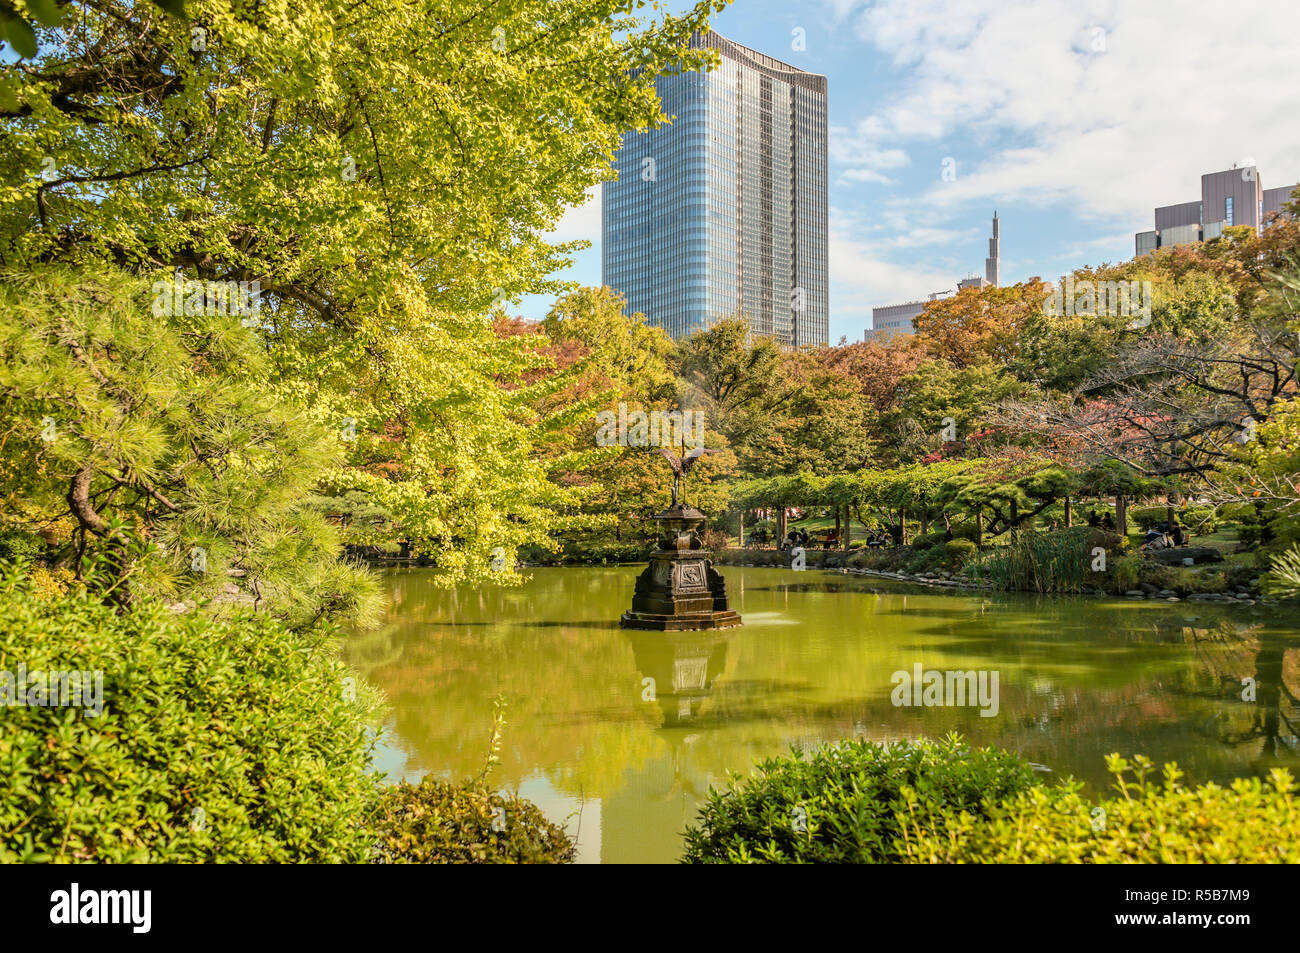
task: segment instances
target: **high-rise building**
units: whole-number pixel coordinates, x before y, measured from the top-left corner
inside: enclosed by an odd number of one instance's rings
[[[795,346],[828,342],[827,207],[827,80],[709,32],[692,37],[691,46],[717,49],[721,61],[714,70],[657,78],[655,87],[672,124],[626,136],[614,161],[617,177],[602,188],[602,282],[628,297],[628,307],[678,339],[723,316],[744,314],[755,332]]]
[[[1258,170],[1254,165],[1247,165],[1219,172],[1204,174],[1201,178],[1201,199],[1154,209],[1154,230],[1135,233],[1135,254],[1141,256],[1160,248],[1211,240],[1220,236],[1226,227],[1249,226],[1258,229],[1265,225],[1269,213],[1279,213],[1299,185],[1264,190]]]

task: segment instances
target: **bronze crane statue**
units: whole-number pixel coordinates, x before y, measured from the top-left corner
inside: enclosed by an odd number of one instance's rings
[[[674,481],[672,491],[672,505],[677,506],[680,502],[684,503],[681,492],[684,477],[693,467],[697,461],[705,455],[718,452],[714,450],[699,447],[680,457],[668,448],[661,447],[657,450],[668,460],[674,474]]]

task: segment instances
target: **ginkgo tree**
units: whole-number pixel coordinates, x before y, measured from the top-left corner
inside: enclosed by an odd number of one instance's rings
[[[653,89],[657,75],[709,66],[716,55],[687,41],[726,0],[704,0],[681,17],[635,0],[498,0],[388,0],[379,4],[323,0],[195,0],[182,18],[123,0],[89,0],[65,9],[59,27],[37,28],[38,54],[0,67],[0,259],[7,268],[111,262],[137,274],[177,268],[184,280],[245,282],[262,293],[256,328],[268,357],[268,387],[347,436],[348,456],[322,486],[326,494],[367,494],[394,516],[396,531],[436,559],[446,581],[508,575],[517,545],[544,540],[572,491],[547,477],[567,460],[542,451],[559,426],[538,417],[533,387],[563,388],[555,379],[518,387],[544,359],[525,342],[493,334],[489,315],[523,292],[555,292],[563,286],[551,277],[579,244],[551,244],[543,236],[609,172],[621,135],[668,120]]]

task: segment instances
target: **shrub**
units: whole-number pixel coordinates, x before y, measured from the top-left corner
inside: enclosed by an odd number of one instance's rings
[[[417,786],[404,783],[387,788],[382,795],[378,824],[381,833],[378,850],[380,863],[571,863],[577,850],[562,828],[548,820],[535,805],[516,796],[507,797],[494,793],[480,780],[458,785],[426,777]]]
[[[905,561],[905,571],[915,573],[936,570],[945,564],[945,552],[943,547],[932,547],[918,552],[913,552]]]
[[[8,672],[102,671],[101,714],[82,707],[6,707],[0,726],[0,862],[356,862],[369,858],[375,838],[367,826],[379,795],[367,771],[370,746],[361,709],[346,697],[345,669],[326,650],[320,635],[291,631],[266,615],[242,611],[220,620],[195,613],[176,615],[147,599],[118,615],[78,588],[58,598],[38,598],[27,578],[0,566],[0,667]]]
[[[736,545],[736,535],[716,527],[711,526],[704,529],[700,534],[703,547],[714,552],[720,552],[725,550],[730,546]]]
[[[1127,513],[1130,524],[1137,527],[1144,532],[1165,521],[1168,514],[1167,507],[1163,505],[1149,506],[1132,507],[1128,509]]]
[[[1226,588],[1250,588],[1257,583],[1261,572],[1252,565],[1244,564],[1229,564],[1223,565],[1223,571]]]
[[[1211,506],[1191,506],[1175,510],[1175,514],[1179,522],[1197,536],[1209,535],[1217,529],[1219,522],[1216,508]],[[1168,517],[1168,510],[1166,506],[1158,506],[1136,507],[1129,510],[1129,521],[1145,532],[1166,521]]]
[[[1204,536],[1214,533],[1219,527],[1217,508],[1210,506],[1200,506],[1198,507],[1189,507],[1178,514],[1180,522],[1191,530],[1194,535]]]
[[[862,741],[850,741],[760,762],[751,778],[732,777],[725,790],[711,790],[700,812],[699,826],[686,829],[684,862],[715,863],[770,863],[793,862],[858,863],[896,862],[900,857],[902,821],[898,812],[914,801],[958,816],[963,809],[979,816],[986,798],[999,799],[1024,791],[1035,781],[1032,767],[1012,754],[995,749],[971,749],[955,734],[940,741],[922,740],[891,745]]]
[[[1147,583],[1163,590],[1172,590],[1178,585],[1179,577],[1178,571],[1173,566],[1162,564],[1150,559],[1142,559],[1139,565],[1138,582]]]
[[[40,536],[15,528],[0,529],[0,560],[18,562],[28,562],[36,560],[44,554],[46,547]]]
[[[1144,556],[1138,552],[1132,552],[1112,559],[1109,565],[1109,575],[1112,588],[1117,593],[1133,589],[1138,583],[1146,562]]]
[[[918,535],[911,544],[914,549],[919,551],[931,548],[943,542],[946,538],[946,534],[942,530]]]
[[[63,567],[52,569],[37,566],[31,567],[28,571],[33,593],[37,598],[44,599],[57,598],[67,593],[69,589],[75,582],[75,577],[71,570]]]
[[[1198,592],[1211,593],[1217,593],[1224,592],[1228,587],[1228,577],[1225,571],[1219,568],[1202,568],[1198,567],[1195,571],[1194,590]]]
[[[967,539],[975,543],[979,534],[979,527],[973,522],[959,524],[953,522],[950,526],[950,530],[954,538]]]
[[[977,548],[974,542],[968,539],[956,538],[945,543],[944,547],[947,565],[952,568],[957,569],[964,565],[976,556]]]
[[[607,540],[588,541],[582,540],[566,540],[560,550],[553,553],[539,546],[522,547],[519,552],[519,557],[526,562],[543,565],[584,564],[594,565],[644,562],[650,552],[656,548],[654,541],[633,539],[625,541]]]
[[[1107,767],[1116,777],[1117,796],[1093,802],[1081,796],[1081,784],[1070,781],[1059,787],[1034,787],[978,814],[928,816],[922,811],[912,812],[903,840],[903,853],[908,862],[936,863],[1300,863],[1300,809],[1295,796],[1296,783],[1285,769],[1273,769],[1266,783],[1257,778],[1235,780],[1228,789],[1210,783],[1190,790],[1178,784],[1181,773],[1173,763],[1164,767],[1164,785],[1146,782],[1153,764],[1139,755],[1132,763],[1111,754]],[[1123,774],[1132,768],[1135,779],[1127,782]]]

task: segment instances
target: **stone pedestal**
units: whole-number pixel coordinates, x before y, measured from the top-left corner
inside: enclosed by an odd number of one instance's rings
[[[668,631],[710,630],[742,625],[741,617],[728,607],[724,578],[712,566],[708,551],[704,549],[695,529],[704,518],[703,513],[678,503],[656,516],[663,529],[657,550],[651,554],[649,565],[637,578],[632,608],[622,616],[620,623],[623,628]]]

